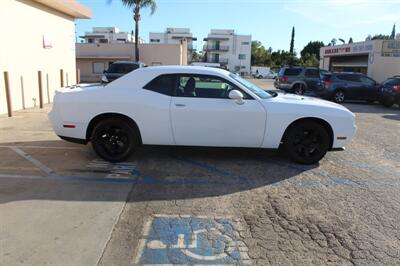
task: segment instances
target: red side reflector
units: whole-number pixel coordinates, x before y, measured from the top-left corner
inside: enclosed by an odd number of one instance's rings
[[[74,128],[77,126],[70,124],[64,124],[63,127],[66,128]]]

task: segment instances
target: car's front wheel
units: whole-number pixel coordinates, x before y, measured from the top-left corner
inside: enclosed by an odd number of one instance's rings
[[[316,163],[323,158],[329,149],[330,137],[326,129],[320,124],[316,122],[312,121],[302,121],[290,126],[285,134],[283,141],[283,148],[285,152],[290,158],[292,160],[298,163],[305,164],[312,164]]]
[[[107,118],[98,123],[95,127],[91,138],[92,146],[95,152],[102,158],[107,161],[112,162],[119,162],[125,160],[132,153],[134,149],[138,144],[138,137],[137,133],[135,129],[130,123],[123,119],[117,118]]]

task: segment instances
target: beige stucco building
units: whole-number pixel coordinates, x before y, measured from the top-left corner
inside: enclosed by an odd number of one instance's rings
[[[76,83],[75,42],[75,26],[74,19],[79,18],[90,18],[91,14],[90,10],[74,0],[0,0],[0,22],[2,26],[2,40],[0,44],[0,113],[7,113],[7,106],[4,77],[4,71],[8,72],[12,110],[33,107],[39,105],[38,71],[42,71],[43,97],[45,103],[52,100],[55,89],[60,88],[60,70],[63,70],[64,85]]]
[[[104,44],[76,43],[76,61],[77,67],[80,71],[81,82],[99,82],[104,70],[108,69],[110,64],[116,61],[131,61],[135,60],[135,43],[110,43]],[[140,61],[149,66],[160,65],[187,65],[187,42],[183,41],[177,44],[139,44],[140,57]]]
[[[389,77],[400,74],[400,40],[372,40],[370,41],[361,42],[332,46],[328,46],[320,48],[320,68],[330,71],[343,72],[359,72],[367,75],[379,82],[381,82]]]

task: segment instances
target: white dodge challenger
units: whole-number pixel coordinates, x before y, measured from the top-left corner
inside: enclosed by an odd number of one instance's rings
[[[54,104],[49,116],[53,128],[57,135],[66,140],[85,144],[90,141],[96,153],[105,160],[113,162],[125,160],[139,144],[232,147],[271,148],[282,148],[293,161],[305,164],[317,163],[330,150],[341,149],[352,139],[356,131],[355,115],[343,106],[315,98],[271,92],[267,92],[246,80],[225,70],[206,67],[182,66],[162,66],[137,69],[107,85],[83,87],[76,86],[59,90],[54,97]]]

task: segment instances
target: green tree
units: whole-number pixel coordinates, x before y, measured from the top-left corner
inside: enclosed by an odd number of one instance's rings
[[[323,42],[321,41],[310,41],[302,50],[300,53],[302,59],[306,54],[312,55],[314,54],[318,60],[320,59],[319,52],[320,52],[320,48],[325,46]]]
[[[394,41],[396,33],[394,32],[396,32],[395,28],[395,24],[394,23],[390,37],[390,39],[393,39]]]
[[[318,67],[319,63],[319,58],[318,60],[315,54],[311,54],[307,53],[301,58],[301,65],[305,66],[306,67]]]
[[[290,45],[290,49],[289,51],[292,55],[294,52],[294,44],[295,32],[295,28],[293,25],[292,29],[291,38]]]
[[[389,35],[377,34],[375,35],[370,39],[373,40],[389,40],[390,38],[390,36]]]
[[[139,22],[141,19],[141,15],[140,10],[146,8],[150,8],[151,12],[151,16],[155,11],[157,7],[156,2],[155,0],[121,0],[124,6],[125,6],[132,9],[133,14],[133,18],[135,22],[135,60],[138,61],[140,60],[138,44],[139,42]],[[110,3],[113,0],[109,0]]]
[[[252,41],[251,48],[251,65],[262,66],[266,64],[266,50],[265,48],[260,41]]]
[[[351,36],[348,42],[349,43],[353,43],[353,40]]]

